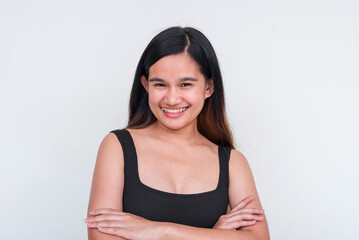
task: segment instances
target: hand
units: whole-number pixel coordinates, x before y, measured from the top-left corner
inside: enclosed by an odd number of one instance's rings
[[[249,226],[253,225],[258,221],[260,221],[264,219],[264,211],[260,209],[250,208],[245,208],[254,198],[253,196],[249,196],[240,202],[232,209],[230,213],[223,215],[219,218],[217,222],[214,226],[213,229],[231,229],[235,230],[241,227]]]
[[[161,232],[159,228],[160,224],[156,222],[152,221],[146,219],[133,214],[123,212],[118,210],[106,208],[103,208],[92,211],[89,213],[92,217],[85,219],[85,223],[87,223],[88,228],[97,228],[101,232],[121,237],[127,239],[135,240],[139,239],[144,240],[149,240],[158,239],[158,236]]]

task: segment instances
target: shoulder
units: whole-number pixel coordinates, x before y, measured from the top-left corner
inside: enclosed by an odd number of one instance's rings
[[[241,179],[249,177],[253,176],[252,175],[251,170],[248,162],[245,156],[240,152],[238,150],[232,149],[230,154],[229,163],[229,171],[230,179]]]
[[[230,153],[229,161],[228,166],[229,164],[229,175],[230,185],[237,184],[239,180],[240,181],[242,182],[250,180],[253,178],[251,170],[248,162],[245,156],[239,151],[235,149],[232,149]]]
[[[249,165],[247,160],[245,156],[239,151],[235,149],[231,149],[230,153],[229,164],[229,169],[239,170],[243,167],[248,168],[249,168]]]
[[[232,149],[229,162],[229,191],[230,203],[231,207],[232,207],[246,197],[253,195],[258,198],[258,196],[255,185],[254,179],[248,162],[245,156],[240,152],[234,149]],[[258,201],[256,205],[260,204]]]
[[[116,173],[115,169],[119,170],[123,169],[124,165],[124,161],[123,150],[122,146],[118,138],[115,134],[110,132],[103,138],[100,144],[97,155],[95,169],[95,173],[98,172],[102,172],[107,173],[111,172],[112,174]]]
[[[124,183],[124,165],[122,149],[121,145],[115,134],[109,132],[103,139],[100,145],[97,156],[96,163],[93,175],[91,192],[88,210],[106,207],[107,208],[122,209],[122,195]]]
[[[105,136],[102,141],[101,144],[108,145],[117,145],[119,142],[118,135],[117,133],[122,130],[114,130],[110,132],[106,135]]]
[[[100,144],[99,150],[99,154],[110,154],[108,153],[115,154],[122,154],[122,147],[119,140],[118,135],[112,132],[110,132],[104,137]]]

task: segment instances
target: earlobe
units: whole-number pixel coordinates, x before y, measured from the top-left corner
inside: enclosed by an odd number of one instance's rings
[[[148,92],[148,83],[146,78],[144,78],[146,77],[142,75],[141,78],[141,83],[147,92]]]
[[[213,81],[211,78],[209,81],[208,79],[206,86],[207,84],[206,89],[206,94],[205,98],[207,98],[211,97],[212,93],[213,95],[214,89]]]

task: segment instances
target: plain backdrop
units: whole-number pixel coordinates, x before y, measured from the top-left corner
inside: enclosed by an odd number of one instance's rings
[[[87,239],[87,230],[82,220],[86,215],[93,170],[100,142],[109,131],[125,127],[128,115],[128,99],[137,63],[148,42],[160,31],[173,25],[197,27],[210,39],[217,53],[223,75],[229,120],[235,135],[237,149],[243,152],[250,163],[268,220],[272,239],[284,240],[307,239],[358,239],[359,194],[357,189],[359,162],[358,148],[359,144],[359,1],[341,0],[312,0],[290,1],[283,0],[221,1],[130,1],[110,0],[86,1],[74,0],[50,1],[0,0],[0,159],[0,239]]]

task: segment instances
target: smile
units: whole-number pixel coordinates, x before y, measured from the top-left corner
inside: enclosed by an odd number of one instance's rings
[[[188,109],[188,107],[179,108],[175,109],[170,109],[162,107],[161,108],[162,110],[167,113],[173,113],[171,114],[181,113]]]

